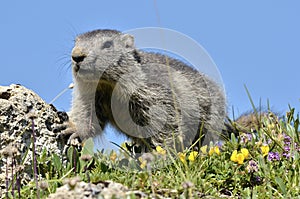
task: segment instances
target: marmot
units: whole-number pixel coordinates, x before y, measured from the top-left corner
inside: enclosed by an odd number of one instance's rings
[[[178,150],[182,150],[197,141],[202,134],[201,140],[202,144],[217,140],[224,127],[224,120],[226,116],[226,108],[225,95],[219,85],[205,75],[188,65],[178,60],[162,54],[146,52],[135,48],[133,36],[114,30],[95,30],[80,35],[76,38],[74,47],[72,51],[72,68],[74,84],[73,97],[70,118],[75,125],[77,135],[82,139],[101,134],[106,124],[110,123],[114,127],[140,145],[147,151],[156,146],[169,147],[174,147]]]

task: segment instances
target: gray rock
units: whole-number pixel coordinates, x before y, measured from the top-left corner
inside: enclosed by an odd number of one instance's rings
[[[6,165],[8,162],[9,168],[8,180],[11,182],[11,170],[12,156],[16,161],[15,173],[17,169],[22,169],[20,178],[22,179],[21,184],[26,184],[31,181],[33,176],[32,161],[32,121],[34,121],[34,130],[36,138],[35,147],[36,145],[36,155],[39,156],[45,148],[48,154],[54,153],[60,156],[62,156],[65,140],[56,138],[59,132],[56,127],[63,124],[68,117],[62,112],[57,111],[54,106],[48,104],[32,91],[20,85],[13,84],[9,86],[0,86],[0,166],[0,189],[5,190],[5,185]]]
[[[77,179],[70,179],[66,181],[66,184],[61,187],[57,189],[56,193],[50,194],[48,198],[49,199],[70,199],[68,198],[77,199],[100,199],[123,198],[130,198],[130,196],[135,196],[135,198],[149,198],[146,194],[140,191],[131,191],[125,186],[119,183],[118,183],[111,181],[102,181],[96,184],[83,182]],[[79,181],[74,184],[75,183],[73,182],[77,180]]]

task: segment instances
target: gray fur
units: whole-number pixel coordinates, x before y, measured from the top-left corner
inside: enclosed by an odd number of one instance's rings
[[[189,146],[199,138],[200,128],[206,136],[202,141],[206,144],[211,141],[216,141],[224,127],[224,120],[226,113],[225,96],[220,87],[208,77],[182,62],[166,56],[142,51],[134,48],[134,37],[114,30],[96,30],[77,36],[72,53],[73,78],[75,86],[74,88],[71,118],[76,127],[76,132],[83,139],[101,134],[106,124],[110,123],[121,132],[146,148],[160,145],[174,147],[179,150]]]

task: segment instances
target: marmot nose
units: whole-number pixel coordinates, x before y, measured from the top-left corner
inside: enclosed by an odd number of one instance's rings
[[[81,62],[85,59],[86,55],[87,54],[84,54],[80,48],[76,47],[74,47],[72,51],[72,55],[71,56],[73,61],[77,63],[80,63]]]

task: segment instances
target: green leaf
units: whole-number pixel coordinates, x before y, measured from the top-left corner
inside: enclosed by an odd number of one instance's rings
[[[79,155],[76,149],[77,148],[75,148],[72,146],[68,148],[67,153],[67,157],[69,161],[68,162],[67,168],[70,169],[74,168],[74,166],[77,168],[74,170],[75,172],[79,171],[78,166],[79,168]]]
[[[246,91],[251,104],[254,112],[257,119],[259,119],[258,114],[258,112],[252,98],[248,89],[245,84],[244,87]]]
[[[54,153],[52,158],[52,162],[54,167],[56,171],[60,171],[62,167],[62,164],[60,158],[57,154]]]
[[[82,150],[82,155],[89,155],[93,156],[94,154],[94,143],[93,138],[91,138],[87,139],[84,143],[84,146]]]
[[[67,157],[69,161],[70,162],[71,162],[73,158],[72,159],[74,152],[74,147],[69,147],[67,151]]]
[[[238,142],[234,134],[235,133],[231,133],[231,143],[235,146],[233,147],[237,147],[238,143]]]
[[[41,163],[39,164],[44,163],[47,161],[47,150],[48,149],[44,148],[40,156],[37,157],[38,162],[39,162]]]
[[[101,170],[103,173],[107,172],[109,168],[108,167],[107,165],[101,162],[100,165]]]
[[[282,179],[278,177],[275,177],[275,180],[276,182],[279,186],[281,192],[282,192],[285,196],[287,192],[286,191],[286,187]]]
[[[91,138],[87,139],[84,143],[84,146],[81,153],[81,158],[84,155],[90,155],[92,158],[94,155],[94,143],[93,138]],[[88,162],[85,161],[80,158],[79,159],[80,167],[79,171],[82,172],[84,172],[87,167],[92,163],[92,160]]]

